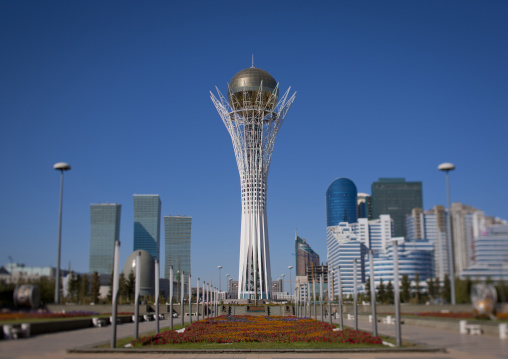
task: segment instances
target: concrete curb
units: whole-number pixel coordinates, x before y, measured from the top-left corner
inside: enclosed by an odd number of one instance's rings
[[[131,349],[121,348],[114,349],[108,348],[99,348],[90,347],[86,348],[75,348],[66,350],[69,353],[102,353],[141,354],[184,354],[223,353],[230,354],[253,353],[340,353],[435,353],[439,352],[446,353],[446,349],[438,347],[412,348],[379,348],[323,349],[147,349],[129,348]]]

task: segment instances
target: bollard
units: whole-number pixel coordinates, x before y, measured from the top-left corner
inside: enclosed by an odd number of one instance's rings
[[[499,329],[500,339],[507,339],[507,335],[508,325],[507,323],[501,323],[503,324],[499,324]]]
[[[469,333],[467,331],[467,321],[465,320],[460,320],[459,323],[459,330],[460,334],[465,334]]]

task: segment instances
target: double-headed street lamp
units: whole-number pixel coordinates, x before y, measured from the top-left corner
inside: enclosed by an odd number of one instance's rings
[[[71,166],[64,162],[61,162],[54,164],[53,169],[61,171],[60,186],[60,196],[59,211],[58,238],[57,261],[56,271],[55,278],[55,294],[54,296],[56,305],[60,303],[60,271],[61,249],[61,239],[62,217],[63,191],[63,175],[64,171],[70,170]]]
[[[448,251],[449,273],[450,278],[451,304],[454,305],[456,304],[455,291],[455,285],[454,246],[451,230],[451,219],[450,214],[451,208],[450,199],[449,176],[449,171],[455,170],[455,166],[451,163],[443,163],[438,166],[438,170],[446,172],[446,180],[447,202],[446,220],[447,230],[446,232],[447,236]]]

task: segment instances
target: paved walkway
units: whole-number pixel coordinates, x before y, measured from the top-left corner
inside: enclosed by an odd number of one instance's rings
[[[455,332],[402,324],[401,331],[402,341],[409,341],[415,343],[421,343],[432,346],[446,348],[448,355],[444,356],[441,353],[441,357],[463,359],[471,358],[494,359],[508,359],[508,340],[502,340],[497,337],[482,335],[468,335],[460,334],[458,326]],[[395,325],[378,323],[378,334],[395,337]],[[358,325],[359,329],[372,332],[372,323],[365,320],[360,320]],[[354,326],[353,321],[344,320],[344,325],[349,326]]]
[[[36,336],[25,339],[13,340],[0,340],[0,359],[109,359],[122,358],[137,359],[141,358],[154,359],[162,358],[167,359],[220,359],[287,359],[291,358],[302,359],[409,359],[471,359],[475,358],[488,359],[508,359],[508,341],[489,336],[478,336],[462,335],[454,332],[406,325],[402,325],[402,339],[438,347],[445,347],[448,351],[433,353],[306,353],[253,353],[231,354],[222,353],[184,354],[154,354],[134,353],[130,354],[90,353],[67,353],[66,349],[90,345],[103,342],[109,342],[111,338],[111,326],[100,328],[93,328]],[[134,323],[117,325],[118,338],[134,335]],[[383,335],[395,336],[395,326],[378,323],[378,332]],[[139,329],[140,334],[155,330],[155,322],[141,322]],[[364,321],[359,321],[359,329],[371,331],[371,323]],[[161,328],[169,325],[169,320],[160,321]],[[354,322],[345,320],[344,324],[351,327]],[[179,317],[174,324],[181,323]]]

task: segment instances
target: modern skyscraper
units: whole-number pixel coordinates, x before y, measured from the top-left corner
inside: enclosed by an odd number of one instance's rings
[[[394,222],[394,236],[399,237],[406,236],[406,216],[411,214],[412,209],[417,208],[423,208],[422,189],[422,182],[406,182],[404,178],[380,178],[378,182],[374,182],[371,187],[372,189],[372,213],[374,220],[383,214],[389,214]]]
[[[363,193],[358,193],[357,196],[357,218],[363,218],[372,219],[372,198],[369,194]]]
[[[178,272],[184,272],[186,275],[191,274],[191,231],[192,217],[182,216],[164,216],[165,248],[164,277],[165,278],[169,279],[169,267],[173,265],[173,280],[176,281],[177,279]]]
[[[296,95],[289,96],[289,88],[279,100],[279,89],[278,84],[272,76],[267,72],[253,66],[237,73],[229,83],[227,97],[223,96],[218,90],[218,100],[211,92],[211,98],[225,125],[230,135],[232,140],[241,182],[242,212],[240,250],[239,277],[239,299],[245,299],[269,298],[272,288],[269,249],[266,204],[267,180],[275,138]]]
[[[312,266],[319,266],[319,256],[310,246],[305,240],[297,235],[295,235],[295,252],[296,258],[295,262],[296,276],[305,276],[306,274],[307,267]]]
[[[114,242],[119,239],[120,226],[121,204],[90,204],[90,248],[89,273],[97,272],[100,274],[106,274],[110,275],[113,271],[114,249]]]
[[[353,265],[354,259],[357,259],[358,279],[358,285],[365,281],[365,257],[368,251],[369,244],[368,239],[370,237],[359,238],[358,234],[358,223],[351,223],[342,222],[336,226],[329,226],[327,229],[327,262],[329,268],[335,270],[340,265],[341,279],[344,292],[353,292],[354,274]],[[334,282],[335,294],[338,294],[338,277],[334,275]]]
[[[340,222],[355,223],[357,220],[357,189],[355,184],[348,178],[337,178],[329,186],[326,193],[326,206],[327,226],[337,226]]]
[[[160,260],[160,233],[161,211],[161,203],[159,195],[141,195],[133,194],[134,204],[134,238],[133,251],[140,249],[146,250],[153,258],[155,260]]]

